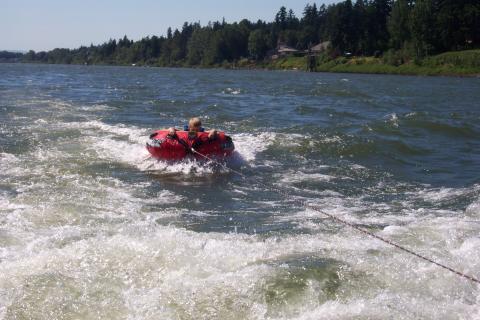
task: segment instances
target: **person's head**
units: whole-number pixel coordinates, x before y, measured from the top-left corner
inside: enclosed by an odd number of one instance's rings
[[[195,117],[190,119],[188,125],[189,131],[199,132],[201,129],[202,124],[200,119],[197,117]]]

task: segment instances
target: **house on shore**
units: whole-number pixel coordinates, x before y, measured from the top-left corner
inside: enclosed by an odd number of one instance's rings
[[[319,43],[311,47],[308,51],[309,54],[316,55],[326,52],[330,47],[331,46],[331,42],[329,41],[325,41],[320,43]]]
[[[290,56],[295,54],[302,53],[302,51],[289,46],[283,43],[279,43],[275,51],[271,55],[271,59],[273,59],[274,60],[279,58],[282,57]]]

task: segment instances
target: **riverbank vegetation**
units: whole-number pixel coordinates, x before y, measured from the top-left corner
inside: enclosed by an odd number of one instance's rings
[[[238,67],[306,70],[307,56],[315,55],[313,70],[322,71],[392,73],[407,74],[479,74],[478,57],[480,44],[480,2],[476,0],[395,0],[347,0],[329,5],[307,4],[300,18],[291,10],[281,7],[271,22],[243,20],[229,24],[224,21],[211,22],[203,26],[199,23],[184,23],[181,29],[168,29],[165,36],[153,36],[134,41],[125,37],[118,40],[112,39],[100,45],[83,46],[76,49],[59,48],[46,52],[30,51],[15,59],[25,62],[76,64],[137,65],[181,67]],[[320,43],[329,43],[321,52],[312,52],[311,48]],[[280,46],[291,48],[293,55],[283,54],[278,50]]]
[[[389,53],[382,57],[378,58],[373,57],[355,56],[350,58],[340,57],[333,59],[329,59],[329,57],[321,57],[317,60],[315,70],[323,72],[362,73],[385,74],[414,75],[456,75],[463,76],[480,75],[480,50],[464,50],[466,51],[449,52],[420,59],[413,59],[409,61],[401,62]],[[270,69],[295,70],[306,70],[306,61],[304,57],[284,57],[261,64],[261,68]],[[251,68],[257,66],[245,63],[240,67]]]

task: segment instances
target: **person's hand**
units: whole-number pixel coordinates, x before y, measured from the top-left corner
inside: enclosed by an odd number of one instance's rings
[[[213,129],[209,131],[208,138],[211,139],[215,138],[217,134],[217,130]]]
[[[176,129],[172,127],[168,129],[168,135],[172,136],[173,138],[176,134]]]

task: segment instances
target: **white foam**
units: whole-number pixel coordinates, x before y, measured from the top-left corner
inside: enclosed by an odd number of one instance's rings
[[[84,122],[70,123],[70,126],[82,128],[93,128],[98,129],[106,133],[109,133],[116,137],[121,136],[127,136],[130,141],[144,144],[146,140],[149,131],[145,129],[141,129],[135,126],[127,126],[123,124],[111,125],[104,123],[100,121],[95,120]]]
[[[451,283],[451,275],[422,268],[423,262],[409,258],[387,246],[357,234],[332,234],[301,235],[262,239],[257,237],[235,234],[197,233],[170,227],[151,227],[138,225],[124,228],[117,234],[107,237],[101,235],[84,240],[73,242],[61,248],[45,248],[23,258],[6,261],[0,266],[0,281],[4,288],[18,288],[25,293],[30,289],[23,286],[25,279],[34,279],[47,272],[52,275],[66,274],[80,282],[58,279],[63,283],[60,295],[67,288],[85,283],[97,283],[96,287],[88,286],[86,299],[93,299],[91,290],[109,291],[114,282],[122,295],[112,297],[107,305],[98,307],[100,313],[118,303],[130,317],[137,318],[180,315],[211,317],[215,315],[215,309],[203,308],[216,300],[216,306],[226,316],[239,316],[238,309],[230,309],[228,301],[236,301],[244,306],[243,318],[265,317],[266,312],[279,312],[272,306],[266,305],[262,297],[267,279],[284,271],[276,264],[292,257],[315,254],[347,262],[353,271],[363,275],[360,279],[344,274],[350,281],[343,282],[341,292],[343,302],[318,300],[324,286],[312,279],[301,293],[301,304],[291,300],[281,317],[305,319],[332,316],[341,319],[353,316],[369,316],[382,317],[389,314],[401,315],[400,310],[409,313],[422,311],[423,315],[435,315],[434,308],[418,309],[423,303],[419,296],[413,305],[405,300],[412,290],[430,290],[420,288],[425,281],[437,290],[436,297],[442,302],[445,309],[437,314],[449,311],[459,315],[471,312],[471,307],[464,310],[451,302],[447,295],[453,290],[465,290],[461,282]],[[463,246],[462,256],[476,250],[477,242]],[[5,302],[15,292],[8,289],[4,295]],[[393,304],[400,308],[382,310],[382,306]],[[394,281],[399,276],[403,277],[403,281]],[[46,294],[51,298],[55,291]],[[382,265],[376,265],[380,258]],[[48,300],[38,302],[49,304]]]
[[[458,259],[467,260],[469,265],[476,266],[470,270],[477,270],[480,266],[480,238],[473,236],[475,237],[470,237],[462,241],[460,246],[458,249],[454,249],[449,252],[453,253]]]
[[[416,195],[426,201],[434,202],[441,201],[449,200],[466,194],[480,191],[480,185],[475,185],[468,188],[448,188],[444,187],[438,188],[425,188],[414,192],[410,192],[409,194]]]
[[[157,197],[153,199],[151,199],[151,201],[157,204],[172,204],[177,203],[185,199],[181,196],[176,194],[171,191],[167,190],[162,190],[157,193]]]
[[[128,164],[142,166],[142,161],[148,158],[149,154],[144,145],[125,141],[108,138],[102,137],[104,138],[97,138],[91,139],[94,141],[90,150],[94,150],[100,157],[121,162]]]
[[[94,112],[95,111],[102,111],[115,110],[115,108],[107,105],[105,104],[94,104],[92,105],[84,106],[80,107],[81,110]]]
[[[1,152],[0,153],[0,164],[5,164],[14,163],[18,161],[19,159],[14,155],[9,153]]]
[[[352,164],[351,167],[352,169],[360,171],[365,170],[366,170],[368,169],[364,166],[357,164]]]
[[[392,226],[388,226],[383,229],[382,233],[386,235],[400,235],[406,232],[408,232],[408,228],[401,226],[390,225]]]
[[[188,215],[199,217],[211,217],[212,215],[202,211],[188,211],[183,214]]]
[[[466,214],[472,216],[474,216],[480,218],[480,200],[477,200],[468,205],[465,211]]]
[[[307,136],[309,135],[291,133],[289,134],[277,134],[276,138],[281,141],[282,146],[287,147],[297,147],[301,146],[303,141],[307,140],[311,137]]]
[[[231,88],[229,87],[222,91],[223,94],[228,94],[237,95],[241,93],[242,92],[241,89],[237,88]]]
[[[398,128],[399,126],[399,121],[398,117],[396,113],[391,113],[393,114],[390,114],[385,117],[389,123],[390,122],[394,127]]]
[[[36,124],[41,124],[41,125],[49,123],[48,122],[48,121],[44,119],[38,119],[33,122]]]
[[[23,279],[31,278],[42,274],[46,271],[52,274],[65,273],[75,278],[98,282],[102,271],[107,267],[112,281],[118,277],[126,280],[119,283],[130,306],[142,312],[147,311],[142,307],[154,294],[156,298],[149,307],[168,306],[167,297],[173,298],[184,308],[192,308],[189,312],[200,311],[203,301],[207,302],[213,297],[219,298],[223,307],[222,299],[231,299],[236,297],[235,288],[248,291],[250,285],[255,286],[261,278],[266,276],[271,268],[261,261],[273,259],[278,255],[282,256],[284,252],[275,250],[272,242],[258,242],[252,237],[212,234],[206,235],[187,232],[168,227],[162,228],[147,237],[130,234],[132,230],[126,229],[121,234],[108,238],[100,237],[73,243],[59,250],[45,248],[34,255],[13,261],[11,260],[0,266],[1,273],[0,282],[18,283],[14,287],[22,288]],[[102,285],[100,289],[105,291],[109,288]],[[160,287],[156,279],[163,283]],[[141,291],[145,296],[138,296]],[[233,245],[237,250],[231,251]],[[246,300],[249,304],[254,301]]]
[[[236,150],[245,160],[251,162],[255,160],[257,154],[264,151],[274,142],[277,135],[276,133],[267,132],[258,134],[243,133],[239,134],[233,134],[232,138],[234,142]]]
[[[328,182],[334,179],[336,179],[336,177],[329,175],[318,173],[307,173],[300,171],[294,171],[283,174],[282,175],[282,179],[281,177],[280,182],[291,184],[309,181],[316,182]]]
[[[244,318],[263,318],[269,313],[278,314],[275,308],[264,302],[265,282],[283,271],[276,264],[292,257],[318,255],[325,258],[337,259],[346,263],[361,277],[344,274],[349,280],[342,282],[341,301],[325,301],[321,295],[323,284],[311,279],[300,294],[302,301],[289,300],[278,317],[308,319],[337,317],[341,319],[358,316],[382,317],[389,314],[402,314],[397,311],[380,309],[386,305],[397,305],[409,314],[418,309],[424,300],[416,300],[415,304],[407,303],[408,293],[417,290],[427,281],[446,310],[439,313],[468,314],[473,307],[462,308],[450,302],[448,295],[454,285],[455,290],[467,290],[461,282],[452,283],[449,275],[424,267],[423,262],[407,257],[384,244],[347,229],[343,232],[285,236],[281,238],[265,238],[237,234],[197,233],[176,228],[151,225],[152,221],[138,222],[138,214],[146,200],[134,196],[128,186],[118,180],[93,181],[87,185],[80,180],[82,185],[93,190],[101,190],[112,197],[101,207],[111,213],[111,219],[120,214],[128,221],[120,228],[110,225],[108,233],[97,228],[85,229],[76,227],[50,228],[44,236],[32,236],[28,247],[15,248],[19,253],[0,263],[0,286],[5,289],[0,298],[2,303],[11,309],[23,300],[14,300],[18,293],[36,296],[25,283],[40,279],[47,272],[61,284],[33,304],[31,308],[45,308],[56,315],[56,295],[69,296],[71,290],[85,290],[84,303],[97,306],[99,314],[106,314],[112,307],[119,308],[131,318],[195,316],[214,317],[216,311],[205,307],[213,302],[226,317],[240,316],[238,308],[231,308],[228,301],[236,301],[241,304]],[[415,239],[415,228],[425,237],[437,237],[432,231],[437,230],[439,225],[459,229],[452,220],[426,221],[401,227],[391,226],[383,230],[386,236],[407,236],[408,241]],[[478,262],[478,239],[472,237],[459,242],[447,243],[447,249],[459,257],[473,256],[469,259],[460,259],[467,269],[473,270]],[[106,305],[96,304],[96,293],[110,292],[110,297]],[[160,191],[156,199],[168,198],[177,201],[182,198],[168,191]],[[427,241],[409,245],[422,251],[429,250]],[[182,213],[206,217],[206,212],[189,211]],[[435,315],[433,308],[422,311],[423,315]],[[346,218],[353,217],[345,204]],[[432,289],[423,289],[428,299]],[[153,220],[162,214],[149,213]],[[117,293],[111,292],[113,283],[116,287]],[[68,274],[70,278],[61,278],[61,274]],[[109,185],[99,187],[98,182]],[[402,277],[403,281],[396,281],[397,277]]]
[[[320,141],[323,143],[339,143],[343,141],[341,137],[337,135],[333,135],[335,136],[327,137],[323,137]],[[312,140],[311,143],[314,144],[315,142],[316,141]]]
[[[11,177],[17,176],[26,174],[25,173],[25,169],[20,166],[19,163],[21,160],[18,156],[11,154],[2,152],[1,154],[0,152],[0,174],[5,175],[7,180]]]

